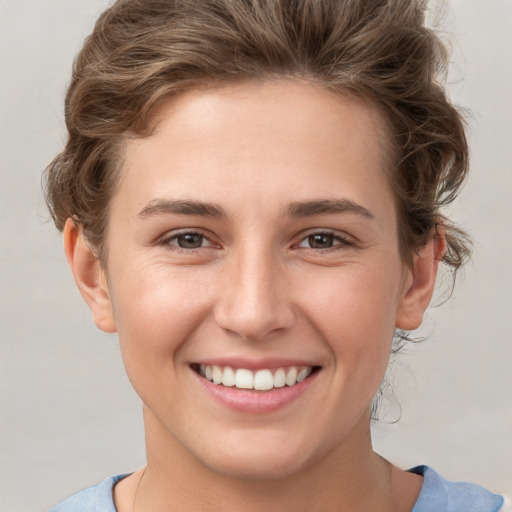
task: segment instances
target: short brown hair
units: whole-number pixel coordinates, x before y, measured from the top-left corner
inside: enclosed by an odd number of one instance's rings
[[[82,226],[85,235],[101,255],[107,226],[109,201],[115,189],[125,133],[148,135],[152,112],[165,98],[193,87],[244,80],[258,80],[281,75],[309,80],[329,89],[366,98],[379,108],[390,126],[389,141],[393,149],[390,182],[396,198],[401,255],[406,261],[435,231],[440,219],[446,230],[447,251],[443,261],[456,271],[469,255],[469,239],[442,215],[441,208],[456,197],[467,173],[468,151],[461,115],[448,99],[438,79],[446,63],[446,50],[436,33],[425,26],[426,1],[417,0],[119,0],[102,14],[74,64],[73,77],[66,98],[66,121],[69,134],[67,145],[47,168],[47,201],[57,228],[62,229],[67,218],[72,217]]]

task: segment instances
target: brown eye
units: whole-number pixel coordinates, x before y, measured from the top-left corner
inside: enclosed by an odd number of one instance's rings
[[[173,244],[185,249],[196,249],[202,247],[204,242],[204,236],[200,234],[196,233],[186,233],[175,236],[173,239]]]
[[[330,234],[321,233],[317,233],[307,237],[307,241],[310,248],[316,249],[331,248],[334,244],[334,239],[335,239],[334,235]]]

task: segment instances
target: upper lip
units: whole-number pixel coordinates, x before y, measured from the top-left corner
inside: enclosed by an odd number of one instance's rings
[[[207,358],[196,361],[190,364],[194,364],[210,366],[229,367],[237,369],[241,368],[255,371],[263,369],[275,369],[295,366],[296,367],[310,367],[321,366],[314,361],[302,359],[278,358],[252,359],[233,357],[228,358]]]

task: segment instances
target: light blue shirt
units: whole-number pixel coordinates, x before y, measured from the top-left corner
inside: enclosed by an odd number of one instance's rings
[[[504,504],[504,498],[474,484],[462,482],[450,482],[442,477],[432,469],[426,466],[419,466],[409,471],[423,476],[424,480],[420,494],[412,512],[499,512]],[[120,480],[128,475],[124,474],[106,479],[96,486],[88,488],[72,496],[53,508],[49,512],[116,512],[113,500],[113,487]]]

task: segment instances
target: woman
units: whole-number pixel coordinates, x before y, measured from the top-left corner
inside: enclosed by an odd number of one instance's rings
[[[442,207],[455,199],[467,173],[467,148],[462,122],[437,81],[445,51],[434,33],[423,26],[424,1],[363,2],[331,0],[224,0],[206,1],[120,0],[102,15],[77,60],[65,107],[69,142],[48,170],[48,202],[57,227],[63,231],[67,257],[79,288],[101,330],[118,333],[126,371],[143,404],[148,465],[133,474],[114,477],[63,502],[54,511],[273,510],[363,511],[504,510],[504,499],[474,485],[449,483],[428,467],[402,471],[373,452],[370,435],[372,409],[394,347],[420,324],[432,294],[440,261],[457,271],[469,253],[467,238],[443,216]]]

